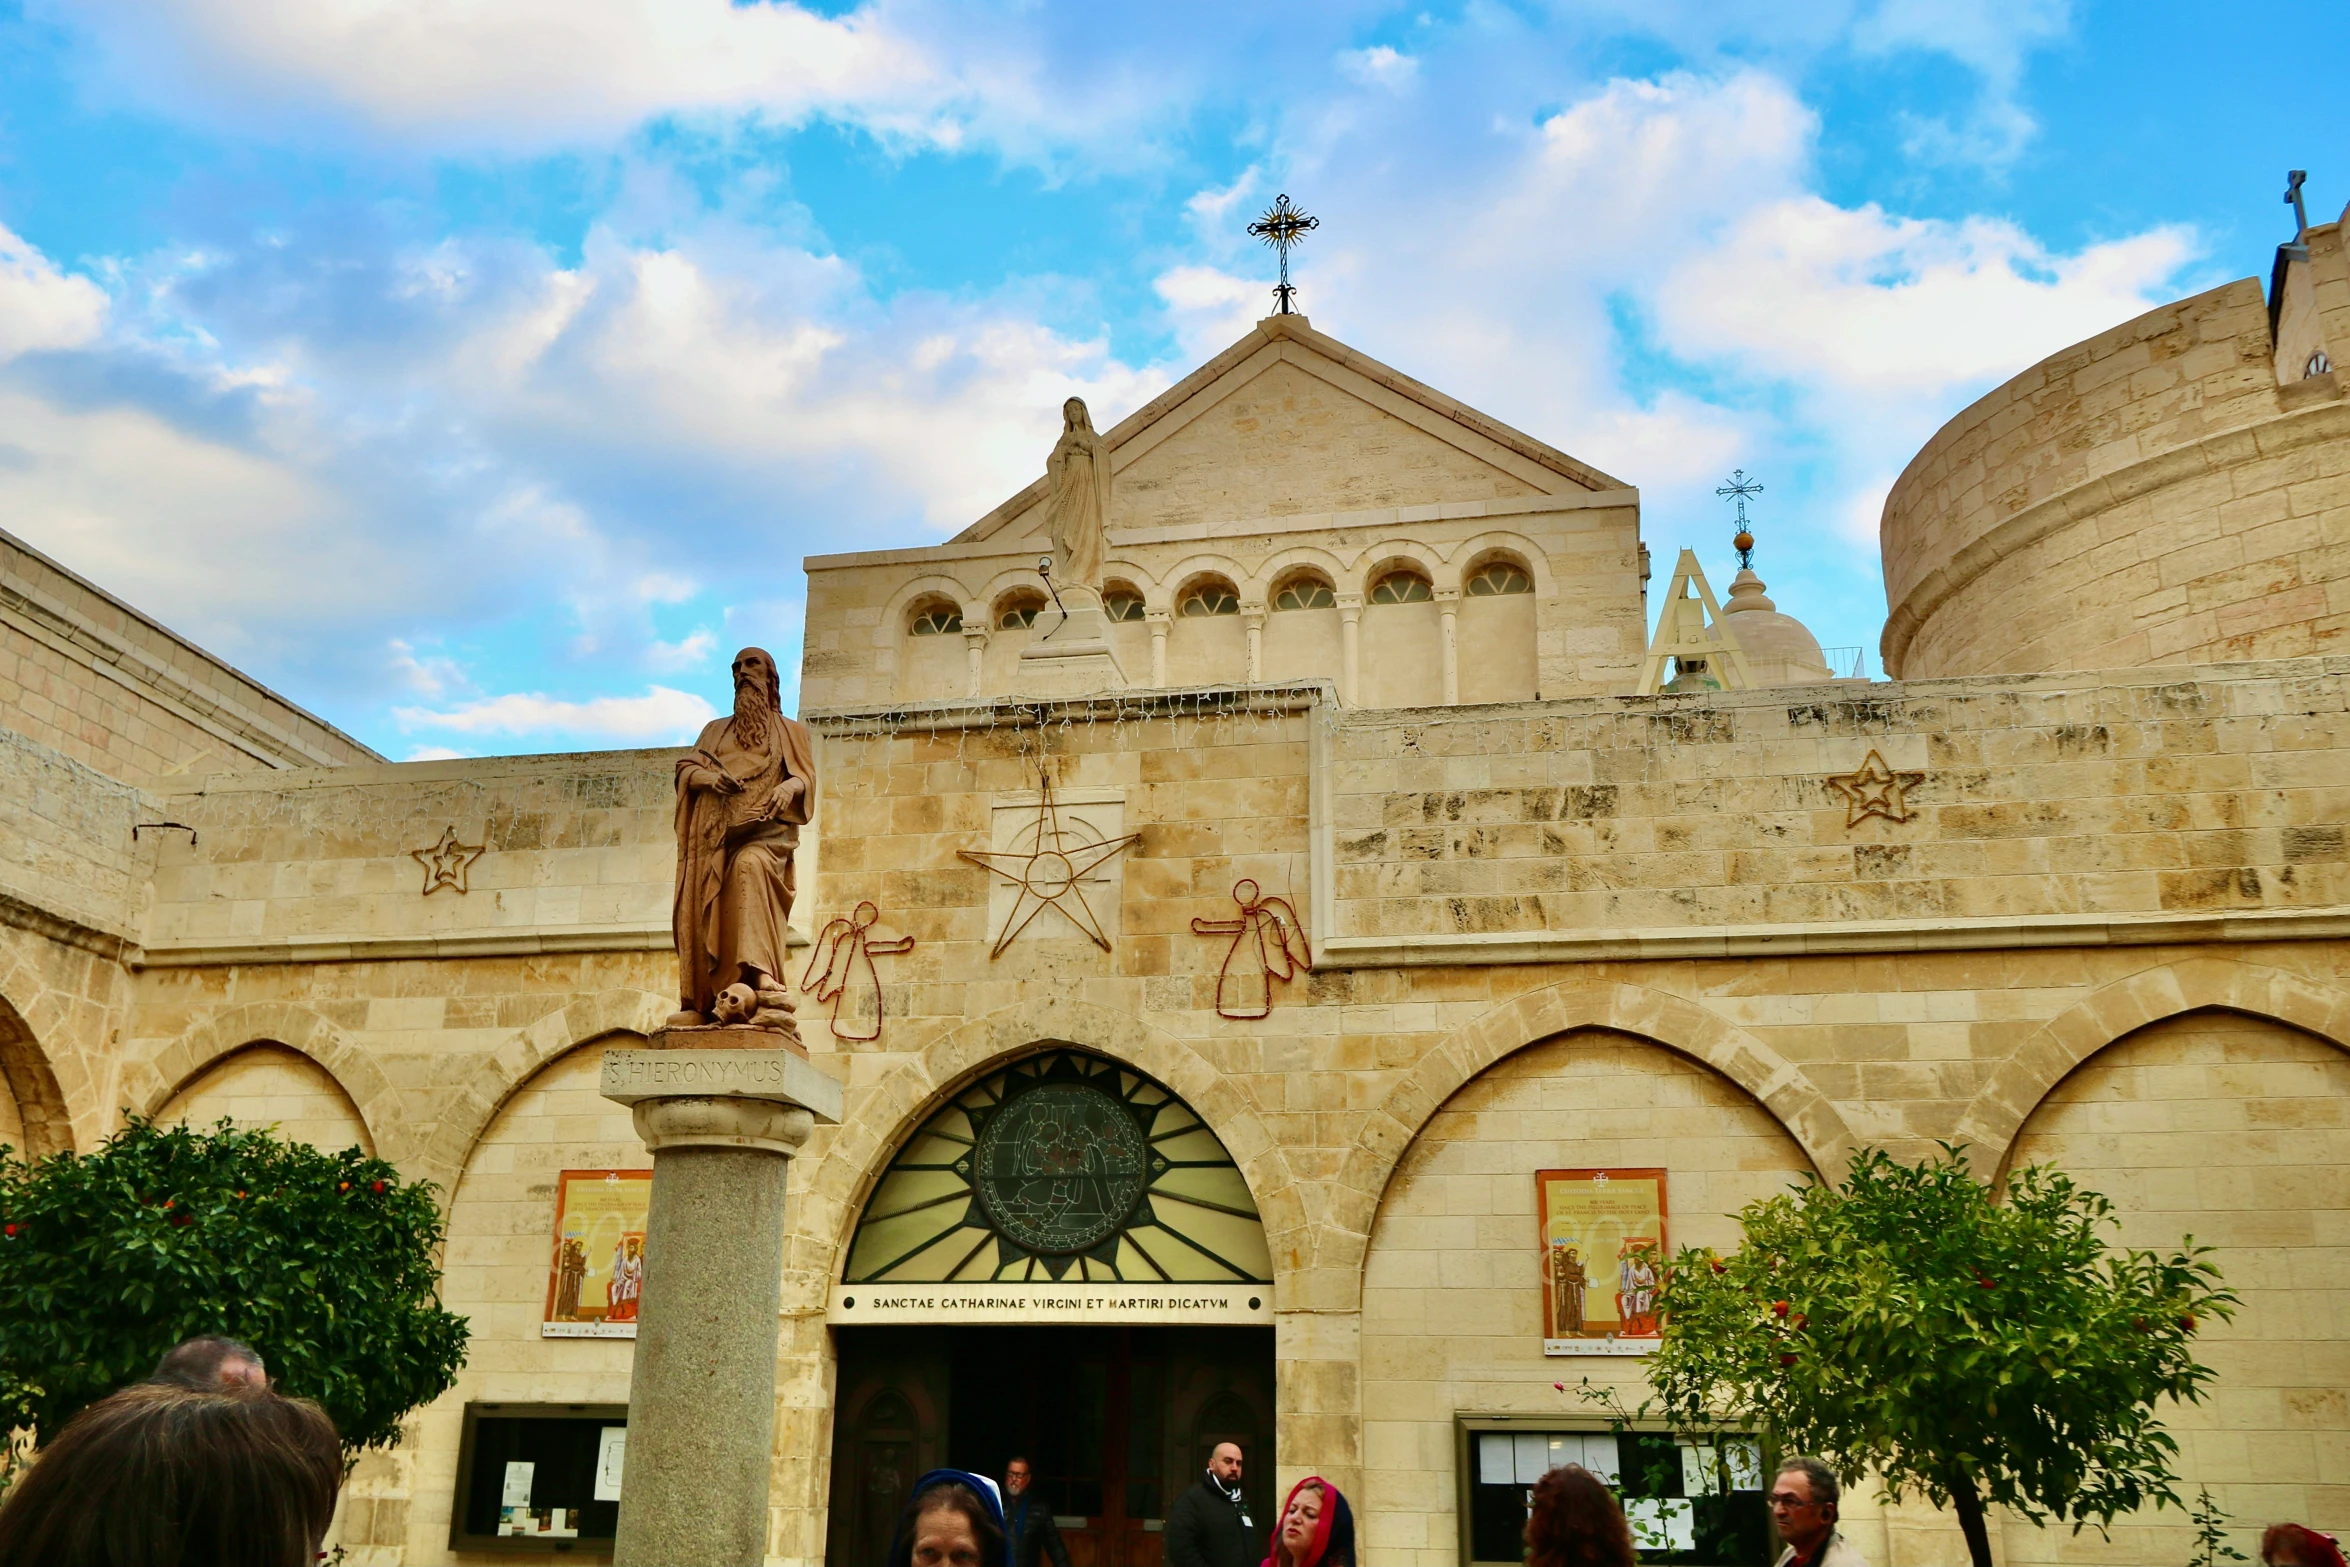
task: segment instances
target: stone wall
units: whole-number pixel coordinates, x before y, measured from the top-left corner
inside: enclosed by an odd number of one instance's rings
[[[2183,918],[2341,919],[2350,906],[2350,657],[2298,664],[1879,685],[1862,694],[1824,688],[1488,709],[1475,713],[1348,713],[1330,721],[1332,907],[1325,924],[1333,954],[1369,962],[1705,951],[1723,941],[1757,952],[1942,942],[2150,939]],[[1893,782],[1851,783],[1874,753]],[[1871,797],[1888,809],[1854,817]]]
[[[2350,624],[2350,410],[2333,375],[2278,386],[2266,308],[2257,282],[2247,279],[2160,308],[2053,356],[1980,399],[1946,425],[1910,463],[1888,496],[1881,530],[1890,614],[1881,645],[1886,669],[1900,679],[2303,656],[2336,649]],[[2343,264],[2338,244],[2324,252],[2331,266]]]
[[[195,840],[176,834],[158,850],[146,959],[154,967],[296,956],[427,956],[500,951],[667,950],[674,861],[671,824],[674,751],[647,751],[359,766],[265,775],[215,775],[161,797],[161,808],[196,830]]]
[[[844,1123],[815,1134],[791,1176],[773,1497],[776,1560],[821,1555],[832,1431],[828,1296],[864,1198],[900,1141],[948,1093],[1019,1052],[1060,1041],[1129,1062],[1184,1097],[1231,1150],[1263,1215],[1273,1258],[1283,1480],[1317,1469],[1356,1491],[1378,1550],[1440,1554],[1449,1542],[1437,1432],[1458,1413],[1550,1407],[1556,1376],[1516,1331],[1532,1160],[1660,1147],[1693,1239],[1759,1188],[1873,1142],[1907,1155],[1956,1137],[1993,1166],[2038,1138],[2108,1183],[2137,1236],[2207,1224],[2128,1159],[2225,1161],[2248,1138],[2278,1167],[2226,1221],[2240,1237],[2279,1233],[2320,1209],[2350,1035],[2350,937],[2342,926],[2344,668],[2302,664],[1893,687],[1387,713],[1334,710],[1318,686],[1095,705],[971,704],[815,719],[823,781],[802,880],[812,929],[870,899],[913,951],[881,959],[882,1037],[842,1041],[812,999],[802,1009],[811,1055],[848,1088]],[[463,1399],[617,1400],[618,1351],[536,1337],[553,1169],[626,1162],[626,1118],[585,1086],[598,1041],[652,1029],[670,1009],[668,772],[662,753],[322,770],[275,782],[215,779],[172,800],[201,840],[164,843],[144,968],[43,941],[114,976],[115,999],[37,1001],[29,1037],[100,1135],[119,1110],[236,1108],[298,1125],[343,1102],[382,1156],[451,1194],[450,1297],[476,1324],[474,1368],[398,1454],[362,1466],[342,1536],[366,1562],[440,1560]],[[2287,1301],[2212,1339],[2244,1454],[2307,1451],[2349,1385],[2305,1307]],[[1008,884],[957,854],[999,845],[1035,814],[1042,771],[1093,831],[1139,835],[1096,882],[1110,952],[1050,913],[995,956]],[[1232,941],[1191,927],[1232,913],[1242,877],[1338,930],[1262,1020],[1218,1016],[1216,982]],[[2100,1078],[2100,1052],[2154,1023],[2219,1009],[2301,1043],[2185,1092],[2136,1070]],[[1874,749],[1919,780],[1909,822],[1848,818],[1822,780]],[[491,850],[469,867],[471,891],[424,894],[412,850],[450,826]],[[1937,1520],[1892,1512],[1881,1525],[1891,1561],[1949,1562]],[[2239,1472],[2195,1427],[2194,1459],[2239,1516],[2274,1499]],[[1463,897],[1523,898],[1542,920],[1462,931],[1445,911]],[[2107,1102],[2168,1105],[2145,1148],[2099,1139]],[[1455,1306],[1494,1323],[1436,1362],[1415,1335]],[[2057,1560],[2068,1538],[2009,1529],[2007,1561]],[[2297,1493],[2320,1523],[2346,1522],[2322,1472]],[[2235,1063],[2269,1043],[2216,1044]],[[2274,1263],[2245,1244],[2247,1280]],[[1428,1296],[1428,1269],[1462,1293]]]
[[[0,705],[9,727],[115,778],[149,782],[189,772],[330,765],[376,759],[367,747],[238,672],[10,535],[0,532]]]

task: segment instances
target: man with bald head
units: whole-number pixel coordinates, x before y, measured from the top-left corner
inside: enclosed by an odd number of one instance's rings
[[[1242,1488],[1243,1452],[1236,1443],[1225,1441],[1212,1447],[1204,1478],[1178,1498],[1165,1521],[1164,1560],[1166,1567],[1251,1567],[1264,1557],[1264,1544],[1250,1515]]]
[[[672,925],[680,961],[680,1009],[671,1026],[723,1024],[792,1028],[786,925],[795,893],[794,860],[799,828],[812,818],[814,781],[808,732],[780,711],[780,673],[771,655],[754,646],[734,657],[734,713],[705,726],[690,753],[678,761],[676,823],[679,852]]]

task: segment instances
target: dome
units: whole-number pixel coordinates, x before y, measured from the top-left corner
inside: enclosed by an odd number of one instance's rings
[[[1765,591],[1765,583],[1749,568],[1742,568],[1730,587],[1722,623],[1736,641],[1757,686],[1767,687],[1821,683],[1833,678],[1816,638],[1796,618],[1779,612]]]

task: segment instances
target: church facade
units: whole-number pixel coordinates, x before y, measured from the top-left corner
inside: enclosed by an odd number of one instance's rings
[[[2214,1396],[2173,1416],[2181,1476],[2243,1522],[2350,1523],[2350,408],[2331,364],[2350,347],[2350,269],[2337,223],[2307,230],[2265,293],[2251,279],[2163,308],[2042,362],[1956,417],[1909,466],[1885,510],[1888,681],[1834,680],[1809,635],[1746,580],[1686,628],[1725,649],[1644,696],[1651,573],[1635,489],[1282,315],[1104,434],[1113,478],[1101,596],[1112,677],[1090,690],[1056,679],[1043,480],[938,547],[811,558],[802,689],[820,791],[799,851],[799,1024],[812,1060],[846,1084],[846,1113],[793,1163],[781,1318],[771,1560],[868,1565],[913,1474],[1030,1451],[1083,1567],[1158,1567],[1158,1523],[1213,1441],[1241,1441],[1257,1508],[1308,1472],[1347,1491],[1372,1565],[1499,1560],[1520,1485],[1563,1451],[1606,1465],[1583,1380],[1639,1394],[1638,1289],[1596,1250],[1566,1292],[1555,1183],[1649,1183],[1671,1244],[1732,1245],[1738,1208],[1872,1145],[1912,1157],[1953,1140],[1985,1171],[2051,1161],[2115,1200],[2129,1244],[2211,1243],[2244,1309],[2205,1338]],[[513,1537],[485,1455],[530,1420],[608,1422],[627,1399],[629,1340],[558,1311],[607,1298],[606,1235],[574,1256],[556,1227],[576,1176],[647,1168],[626,1111],[596,1093],[600,1051],[650,1034],[674,1009],[672,751],[391,763],[13,540],[1,569],[0,1139],[34,1153],[95,1146],[126,1114],[270,1124],[440,1183],[449,1219],[444,1294],[475,1334],[460,1384],[354,1474],[336,1536],[359,1563],[594,1552],[523,1504]],[[2002,1523],[2010,1564],[2183,1558],[2188,1529],[2175,1511],[2082,1536]],[[1961,1561],[1954,1526],[1855,1488],[1847,1527],[1881,1564]],[[1739,1561],[1733,1503],[1692,1485],[1644,1514],[1669,1561]]]

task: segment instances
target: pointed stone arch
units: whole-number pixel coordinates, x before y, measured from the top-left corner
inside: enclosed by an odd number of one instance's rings
[[[22,1130],[23,1147],[17,1151],[26,1158],[41,1158],[74,1148],[70,1115],[54,1070],[29,1021],[7,997],[0,994],[0,1086],[12,1098]]]
[[[428,1139],[415,1157],[416,1174],[439,1184],[444,1208],[453,1199],[457,1183],[480,1138],[505,1103],[544,1066],[579,1046],[614,1036],[638,1036],[633,1039],[612,1039],[617,1044],[638,1043],[661,1025],[675,1008],[675,997],[628,987],[584,994],[521,1029],[474,1067],[467,1080],[446,1102]]]
[[[291,1050],[316,1064],[346,1096],[380,1157],[397,1164],[408,1146],[397,1092],[376,1063],[320,1011],[296,1002],[250,1002],[208,1015],[155,1054],[127,1071],[121,1098],[125,1106],[148,1118],[159,1114],[172,1097],[217,1062],[252,1045],[272,1044]]]
[[[843,1124],[820,1130],[794,1169],[809,1174],[804,1186],[794,1179],[785,1256],[784,1310],[821,1312],[832,1280],[838,1276],[865,1201],[899,1147],[940,1104],[979,1075],[1020,1056],[1060,1046],[1088,1051],[1136,1068],[1181,1098],[1221,1140],[1244,1176],[1260,1213],[1274,1262],[1276,1304],[1281,1306],[1289,1274],[1308,1250],[1309,1215],[1282,1152],[1243,1089],[1190,1043],[1127,1014],[1063,995],[1024,1002],[966,1022],[869,1084],[853,1088]]]
[[[1993,1163],[2002,1170],[2026,1121],[2053,1088],[2099,1051],[2146,1025],[2189,1012],[2217,1009],[2272,1019],[2350,1050],[2350,991],[2318,979],[2240,960],[2202,957],[2154,965],[2101,987],[2036,1030],[1993,1072],[1962,1115],[1954,1140],[1997,1155]]]
[[[1357,1309],[1370,1232],[1389,1181],[1411,1143],[1443,1104],[1488,1067],[1525,1047],[1580,1028],[1605,1028],[1658,1045],[1716,1071],[1756,1100],[1792,1137],[1818,1172],[1840,1171],[1856,1141],[1836,1104],[1801,1071],[1753,1035],[1689,998],[1637,984],[1569,981],[1517,996],[1452,1033],[1395,1086],[1368,1116],[1346,1157],[1332,1195],[1330,1221],[1318,1232],[1323,1250],[1311,1259],[1312,1289],[1326,1309]]]

